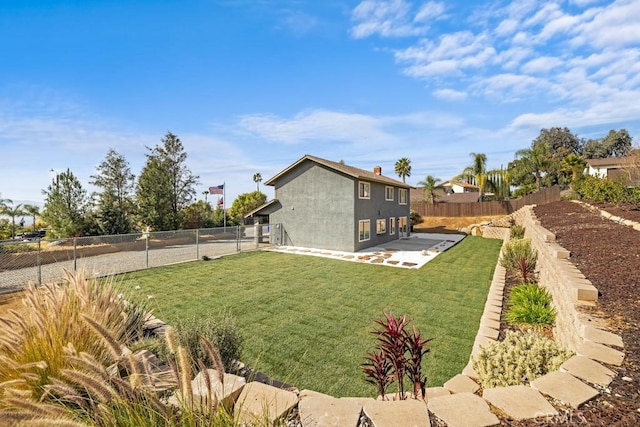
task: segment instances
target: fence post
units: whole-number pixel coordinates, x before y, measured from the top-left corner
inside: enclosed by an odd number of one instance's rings
[[[41,240],[39,237],[38,242],[37,262],[37,282],[38,286],[41,286],[41,262],[40,258],[41,254]]]
[[[74,272],[77,272],[77,239],[75,236],[73,239],[73,266]]]
[[[147,270],[149,267],[149,232],[146,232],[145,235],[145,247],[146,265]]]
[[[236,227],[236,236],[237,252],[239,252],[241,251],[240,234],[241,236],[240,225],[239,225],[237,226]]]
[[[195,241],[196,249],[196,260],[199,260],[199,229],[196,229],[195,231],[196,243]]]

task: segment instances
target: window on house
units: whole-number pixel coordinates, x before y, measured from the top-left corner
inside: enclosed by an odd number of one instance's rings
[[[402,205],[406,205],[407,203],[407,190],[405,189],[399,189],[399,204]]]
[[[359,182],[359,198],[362,199],[370,199],[370,183],[366,182]]]
[[[399,230],[401,234],[405,234],[407,231],[407,217],[399,217],[398,220],[398,224]]]
[[[385,199],[388,201],[393,201],[394,199],[394,187],[388,186],[386,186],[385,189]]]
[[[360,242],[370,240],[370,220],[360,220],[359,223],[359,240]]]
[[[385,234],[386,232],[386,219],[379,219],[377,220],[376,221],[376,230],[377,234]]]
[[[389,217],[389,234],[394,235],[396,232],[395,227],[396,229],[396,219],[395,217],[391,217],[390,219]]]

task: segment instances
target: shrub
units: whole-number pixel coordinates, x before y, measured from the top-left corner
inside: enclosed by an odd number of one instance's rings
[[[525,235],[525,227],[520,225],[513,225],[510,230],[510,238],[513,239],[523,239]]]
[[[49,376],[59,376],[61,372],[70,366],[64,356],[65,348],[70,346],[78,352],[88,353],[99,362],[108,360],[110,351],[102,341],[96,339],[92,329],[82,318],[89,317],[99,324],[125,346],[142,336],[142,327],[148,312],[144,305],[128,303],[118,292],[111,281],[101,282],[87,278],[81,273],[76,274],[65,271],[65,282],[59,285],[50,284],[37,288],[30,286],[27,290],[23,300],[24,308],[23,312],[10,312],[8,317],[0,319],[0,354],[2,358],[0,365],[0,383],[7,381],[28,379],[19,386],[25,391],[39,397],[42,392],[42,385],[49,383]]]
[[[532,281],[535,277],[534,276],[537,259],[537,252],[532,248],[530,239],[516,239],[508,241],[503,249],[502,256],[499,263],[510,272],[519,275],[522,280],[526,282]]]
[[[534,332],[524,333],[508,331],[504,341],[494,343],[481,349],[477,357],[473,359],[473,367],[477,374],[483,388],[524,384],[555,370],[559,369],[560,365],[572,356],[572,352],[568,350],[559,348],[554,341]]]
[[[583,199],[595,202],[604,202],[608,203],[619,204],[625,201],[626,186],[623,178],[615,180],[588,175],[580,178],[574,184],[574,191]]]
[[[242,352],[243,338],[238,328],[234,317],[228,312],[223,312],[215,317],[198,318],[194,317],[178,319],[174,325],[179,343],[187,348],[190,354],[194,356],[195,360],[200,359],[207,365],[211,365],[214,361],[210,358],[208,353],[201,340],[202,336],[212,343],[219,351],[224,365],[227,372],[232,370],[234,361],[240,360]]]
[[[375,321],[381,328],[372,332],[377,335],[378,347],[377,352],[370,352],[365,358],[365,363],[360,366],[366,376],[366,381],[376,386],[379,395],[384,399],[387,387],[395,381],[397,386],[397,395],[400,400],[406,399],[405,388],[405,377],[413,384],[414,397],[425,399],[427,377],[422,375],[421,367],[423,356],[430,351],[427,347],[432,338],[424,339],[414,325],[409,331],[409,322],[404,315],[395,318],[392,313],[388,314],[384,313],[384,319]]]
[[[548,291],[534,283],[525,283],[514,287],[510,292],[507,303],[508,309],[505,315],[506,322],[522,327],[542,328],[552,324],[555,320],[555,311],[551,304],[552,298]]]

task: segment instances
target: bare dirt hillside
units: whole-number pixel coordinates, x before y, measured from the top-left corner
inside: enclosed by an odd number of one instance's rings
[[[422,222],[418,224],[414,225],[414,232],[421,233],[458,233],[460,228],[466,227],[470,225],[501,218],[504,217],[501,215],[499,216],[467,217],[422,217]]]

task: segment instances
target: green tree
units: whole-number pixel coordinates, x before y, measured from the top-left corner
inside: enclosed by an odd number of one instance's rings
[[[37,205],[29,204],[25,204],[23,207],[24,212],[32,217],[33,223],[33,231],[36,231],[36,218],[41,215],[40,214],[40,209]]]
[[[244,215],[245,215],[265,203],[267,198],[266,194],[258,191],[240,194],[234,201],[230,209],[230,216],[240,222],[243,222]]]
[[[546,164],[544,170],[544,179],[539,186],[551,186],[557,184],[566,184],[568,180],[563,171],[562,161],[567,156],[571,154],[580,154],[583,146],[582,141],[567,128],[554,127],[549,129],[542,129],[539,136],[533,142],[531,148],[538,147],[542,144],[546,146],[548,151]]]
[[[398,160],[395,164],[395,168],[394,169],[396,173],[402,180],[404,184],[407,177],[411,176],[411,162],[408,158],[404,157]]]
[[[585,142],[582,149],[582,156],[587,159],[596,158],[619,157],[623,157],[629,154],[632,148],[632,138],[626,129],[622,129],[619,131],[610,130],[608,134],[604,137],[599,139],[591,139]]]
[[[195,194],[195,187],[199,182],[199,177],[192,174],[186,164],[187,155],[179,138],[169,131],[166,136],[161,140],[162,144],[152,148],[147,147],[148,151],[146,163],[139,177],[138,182],[136,196],[140,221],[145,225],[155,230],[175,230],[180,226],[182,209],[190,203]]]
[[[257,190],[255,191],[260,191],[259,188],[260,182],[262,181],[262,177],[260,173],[255,173],[253,176],[253,180],[257,185]]]
[[[210,204],[204,201],[200,200],[192,204],[185,207],[182,213],[182,229],[190,229],[209,228],[214,227],[213,210]]]
[[[55,237],[66,237],[79,235],[83,233],[84,229],[84,219],[88,204],[87,195],[80,182],[68,168],[66,171],[56,175],[48,189],[41,192],[45,195],[45,202],[42,217],[49,225],[51,234]]]
[[[124,156],[110,148],[105,158],[97,167],[97,174],[91,176],[91,184],[102,190],[95,194],[97,209],[95,214],[100,233],[109,235],[130,233],[132,229],[131,217],[134,206],[132,197],[134,188],[134,176],[131,172],[129,165]]]
[[[418,182],[417,185],[423,187],[423,196],[426,201],[433,205],[438,197],[437,190],[441,190],[444,189],[440,179],[431,175],[425,176],[425,180]]]
[[[15,234],[16,229],[15,218],[18,216],[25,215],[25,211],[22,209],[23,205],[19,204],[14,207],[7,204],[5,205],[0,213],[2,213],[10,217],[11,217],[11,236],[12,240],[15,237],[16,233]]]
[[[541,190],[543,174],[547,172],[548,168],[552,161],[548,143],[540,141],[534,141],[530,148],[519,150],[516,153],[517,162],[512,164],[512,167],[519,169],[513,174],[518,176],[529,175],[533,176],[536,186],[537,191]]]

